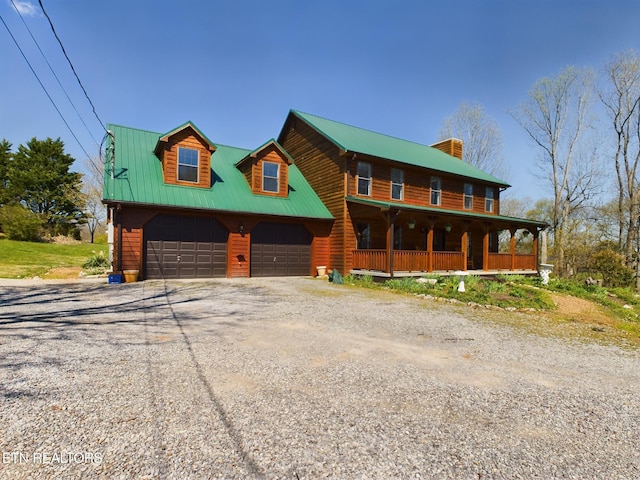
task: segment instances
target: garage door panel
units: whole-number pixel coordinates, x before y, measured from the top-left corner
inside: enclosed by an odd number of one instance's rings
[[[256,226],[251,233],[251,276],[306,276],[310,274],[311,262],[311,246],[312,236],[301,224],[284,224],[264,222]]]
[[[157,215],[144,227],[145,245],[145,272],[146,278],[198,278],[221,277],[226,276],[227,252],[228,231],[213,218],[163,215]]]

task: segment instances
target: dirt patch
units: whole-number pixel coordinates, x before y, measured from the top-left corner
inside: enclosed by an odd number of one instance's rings
[[[44,274],[43,279],[77,279],[82,269],[81,267],[58,267],[50,270]]]
[[[556,313],[567,320],[583,323],[608,325],[612,324],[612,319],[601,306],[587,300],[575,297],[556,294],[551,294],[552,299],[557,304],[557,309]]]

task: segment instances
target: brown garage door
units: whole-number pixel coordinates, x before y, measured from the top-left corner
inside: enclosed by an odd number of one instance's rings
[[[311,264],[311,248],[312,236],[302,225],[262,222],[251,230],[251,276],[259,277],[272,276],[310,276]]]
[[[190,216],[158,215],[144,226],[145,252],[145,278],[151,279],[166,278],[201,278],[226,277],[227,253],[227,242],[228,232],[219,222],[211,218]]]

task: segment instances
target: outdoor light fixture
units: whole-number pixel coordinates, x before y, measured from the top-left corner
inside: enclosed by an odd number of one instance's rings
[[[412,218],[408,221],[408,225],[409,229],[413,230],[415,228],[416,224],[416,220]]]
[[[527,237],[528,236],[530,232],[528,230],[524,230],[522,233],[523,237]]]
[[[451,232],[452,226],[450,223],[447,223],[445,226],[446,233],[447,232]]]
[[[242,236],[244,233],[244,225],[242,224],[240,224],[239,228],[239,232]]]

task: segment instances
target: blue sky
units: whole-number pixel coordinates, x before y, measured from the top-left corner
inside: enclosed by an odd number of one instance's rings
[[[348,0],[300,1],[194,0],[187,2],[156,0],[112,0],[106,3],[83,0],[41,0],[44,5],[102,121],[164,133],[190,119],[214,142],[253,149],[278,134],[289,109],[296,109],[424,144],[436,142],[442,122],[464,101],[480,103],[503,131],[505,161],[510,169],[511,196],[538,198],[545,195],[532,167],[538,153],[508,112],[522,102],[535,81],[571,65],[601,69],[613,55],[629,49],[640,50],[640,3],[636,0],[542,0],[360,1]],[[69,153],[81,161],[86,157],[40,87],[5,28],[0,23],[0,136],[16,146],[32,138],[62,137]],[[86,151],[95,156],[104,132],[72,75],[37,1],[14,1],[88,127],[87,131],[66,99],[9,0],[0,0],[0,13]]]

